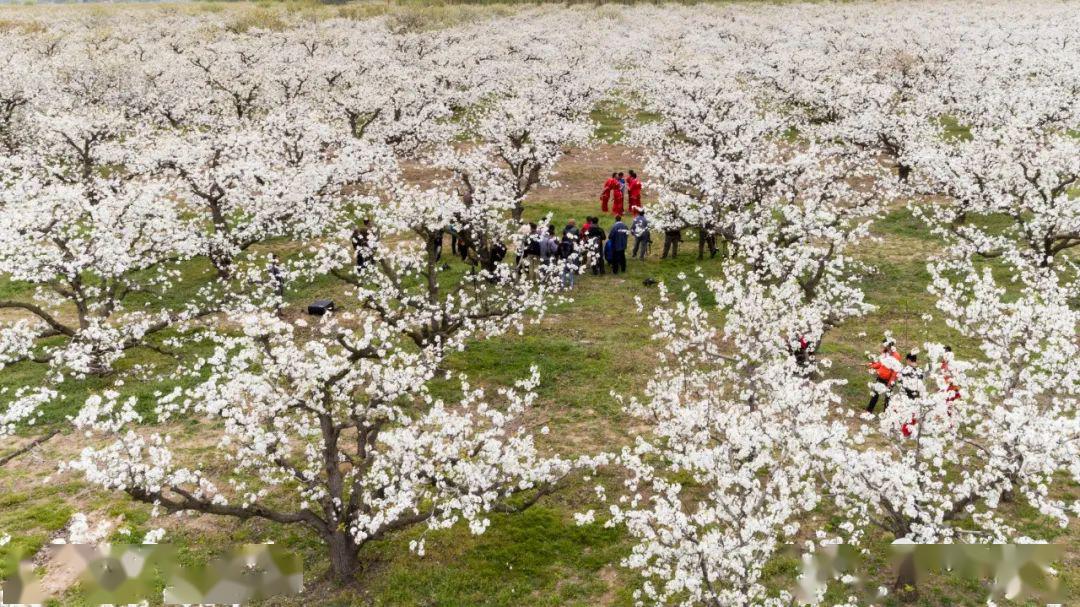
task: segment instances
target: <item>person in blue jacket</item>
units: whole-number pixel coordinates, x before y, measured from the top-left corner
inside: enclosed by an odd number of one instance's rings
[[[615,223],[612,227],[609,233],[609,237],[612,251],[610,264],[614,275],[620,272],[625,273],[627,269],[626,252],[630,231],[628,227],[622,220],[622,216],[618,215],[615,219]]]

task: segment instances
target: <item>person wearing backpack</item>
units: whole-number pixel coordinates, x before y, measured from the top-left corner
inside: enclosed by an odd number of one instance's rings
[[[623,221],[621,215],[617,215],[615,219],[615,223],[610,231],[608,244],[611,250],[611,253],[609,262],[612,268],[612,274],[618,274],[621,270],[624,274],[627,270],[626,257],[626,250],[628,243],[629,229]]]
[[[593,249],[596,253],[596,260],[592,267],[592,273],[595,275],[601,275],[605,274],[604,256],[604,249],[606,237],[606,233],[600,225],[598,217],[592,217],[589,221],[590,226],[587,233],[588,240]]]

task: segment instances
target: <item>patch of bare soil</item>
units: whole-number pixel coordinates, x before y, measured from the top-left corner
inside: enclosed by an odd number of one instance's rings
[[[45,572],[40,578],[40,587],[46,596],[60,596],[82,579],[87,570],[88,563],[100,557],[97,546],[89,544],[51,544],[42,549],[35,557],[35,564]],[[94,531],[106,537],[124,522],[122,517],[109,517],[103,513],[88,513],[87,519]],[[66,536],[66,529],[57,534],[57,538]]]
[[[590,149],[573,149],[568,151],[555,166],[555,175],[556,187],[539,187],[529,194],[527,200],[534,202],[583,201],[598,201],[605,180],[614,172],[635,170],[644,181],[649,178],[642,170],[643,158],[639,150],[616,144],[606,144]],[[643,203],[647,204],[646,191],[643,195]]]
[[[601,606],[613,605],[617,597],[616,593],[618,577],[618,571],[613,565],[609,565],[599,570],[598,575],[599,579],[603,581],[608,586],[608,590],[597,599],[596,605]]]
[[[537,186],[526,197],[526,207],[530,203],[575,202],[598,201],[605,180],[614,172],[635,170],[642,179],[647,181],[648,176],[642,166],[644,160],[640,150],[619,144],[604,144],[591,148],[576,148],[568,150],[554,167],[554,186]],[[405,162],[401,167],[404,180],[408,183],[420,186],[430,186],[450,178],[449,173],[432,169],[426,165]],[[643,202],[647,203],[648,192],[643,192]]]

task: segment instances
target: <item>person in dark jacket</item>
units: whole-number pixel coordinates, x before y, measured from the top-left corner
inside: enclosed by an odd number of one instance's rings
[[[531,276],[535,265],[537,265],[541,257],[541,249],[540,240],[541,236],[538,225],[533,221],[523,225],[523,227],[521,231],[524,235],[520,244],[518,253],[514,263],[519,276],[523,274]]]
[[[592,268],[593,275],[601,275],[605,274],[604,256],[604,245],[606,238],[606,234],[602,227],[599,226],[599,217],[592,217],[589,221],[589,228],[587,234],[588,241],[597,255],[596,260]]]
[[[579,230],[574,219],[569,219],[567,223],[564,227],[562,231],[562,237],[564,240],[568,238],[577,239],[579,238]]]
[[[559,244],[558,255],[559,259],[563,261],[562,282],[564,288],[569,289],[574,287],[575,280],[579,265],[580,255],[578,251],[579,247],[579,235],[573,220],[564,229],[562,238]]]
[[[622,215],[617,215],[615,219],[615,223],[611,229],[609,236],[611,244],[612,254],[611,265],[613,274],[618,274],[621,270],[624,274],[627,270],[626,257],[626,252],[630,230],[622,220]]]
[[[507,247],[501,242],[496,242],[491,245],[487,258],[483,263],[483,270],[489,273],[488,282],[496,282],[497,265],[503,261],[507,254]]]
[[[453,225],[449,225],[447,229],[451,236],[451,250],[453,255],[461,256],[460,257],[462,261],[467,261],[468,257],[468,240],[465,235],[459,232]]]
[[[491,248],[490,259],[493,265],[501,262],[505,259],[507,252],[507,248],[502,242],[496,242]]]
[[[441,259],[445,230],[440,228],[432,232],[429,237],[428,251],[433,257],[435,262],[439,262]]]
[[[664,246],[661,259],[667,258],[670,252],[671,257],[674,258],[678,255],[678,246],[682,239],[681,230],[675,229],[665,230]]]
[[[365,219],[362,226],[355,228],[352,233],[350,238],[354,251],[355,266],[358,271],[364,267],[368,260],[370,241],[370,219]]]
[[[716,234],[711,224],[707,224],[699,230],[698,259],[701,260],[704,258],[704,252],[707,246],[710,253],[710,258],[715,258],[718,252]]]

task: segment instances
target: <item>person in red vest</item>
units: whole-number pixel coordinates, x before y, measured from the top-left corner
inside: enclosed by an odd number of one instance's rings
[[[613,192],[616,192],[617,197],[621,200],[621,187],[617,179],[617,173],[612,173],[610,178],[605,181],[600,199],[601,201],[601,209],[603,213],[609,212],[609,202]]]
[[[642,185],[634,170],[629,170],[629,178],[627,182],[628,197],[629,209],[632,215],[636,217],[643,208],[641,201],[641,193]]]
[[[900,354],[896,348],[894,339],[887,337],[882,345],[882,350],[877,359],[868,364],[870,372],[875,375],[875,383],[871,386],[872,396],[866,408],[866,412],[873,412],[880,397],[884,395],[885,400],[883,410],[888,407],[890,399],[890,392],[897,379],[902,368]]]

